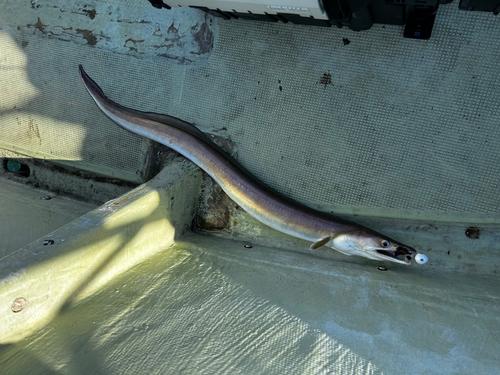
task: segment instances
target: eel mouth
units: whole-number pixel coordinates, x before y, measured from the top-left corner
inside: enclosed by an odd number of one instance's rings
[[[399,246],[394,250],[377,250],[377,253],[391,258],[401,263],[410,264],[412,259],[417,252],[413,249],[408,247]]]

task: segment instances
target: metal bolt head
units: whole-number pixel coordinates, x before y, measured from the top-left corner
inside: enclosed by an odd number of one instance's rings
[[[252,245],[248,244],[245,244],[244,247],[247,248],[252,248]]]
[[[380,266],[376,268],[380,271],[386,271],[389,269],[384,266]]]
[[[25,298],[24,297],[20,297],[15,299],[11,307],[12,311],[15,313],[19,312],[24,309],[27,305],[27,302]]]

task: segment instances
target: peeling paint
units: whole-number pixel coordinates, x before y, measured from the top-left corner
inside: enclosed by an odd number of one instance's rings
[[[137,52],[138,51],[135,45],[135,44],[140,43],[142,43],[146,40],[135,40],[131,38],[130,38],[125,41],[125,45],[123,45],[131,50],[129,51],[133,51]],[[130,41],[133,45],[127,45]]]
[[[83,8],[83,12],[86,13],[91,20],[95,19],[96,13],[97,13],[95,9],[90,10],[84,9]]]
[[[32,9],[37,9],[41,7],[43,6],[41,4],[37,4],[37,0],[31,0],[30,2]]]
[[[129,7],[121,5],[96,2],[78,2],[62,3],[56,0],[43,1],[43,6],[32,0],[30,4],[18,5],[20,17],[16,17],[16,23],[10,26],[26,35],[41,35],[51,38],[82,45],[89,45],[113,53],[133,56],[144,60],[163,61],[177,65],[202,66],[207,64],[212,53],[218,32],[218,21],[200,10],[189,8],[174,8],[168,11],[155,9],[146,4]],[[64,18],[60,13],[65,13]]]
[[[190,52],[196,54],[203,54],[208,53],[212,50],[213,46],[213,34],[206,22],[201,25],[201,26],[198,32],[193,35],[194,39],[199,47],[199,52]]]
[[[178,30],[174,25],[174,24],[173,22],[167,30],[167,33],[173,33],[178,34]]]
[[[38,19],[38,21],[34,24],[27,24],[27,27],[30,28],[35,28],[39,30],[39,31],[43,33],[44,31],[46,26],[48,26],[49,25],[44,25],[41,20],[39,16]]]
[[[150,24],[153,22],[149,21],[141,20],[139,21],[127,19],[118,19],[116,20],[112,20],[115,22],[122,23],[137,24],[135,23],[144,24]]]
[[[93,34],[91,30],[77,29],[76,30],[77,34],[81,34],[83,37],[87,42],[87,44],[92,45],[98,44],[97,43],[97,39]]]

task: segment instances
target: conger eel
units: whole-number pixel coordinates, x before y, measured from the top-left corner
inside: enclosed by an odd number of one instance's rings
[[[105,96],[102,90],[86,73],[80,64],[79,69],[81,78],[90,95],[103,113],[120,126],[138,135],[143,136],[170,147],[196,164],[215,180],[230,198],[254,218],[271,227],[286,234],[312,242],[311,249],[327,246],[347,255],[356,255],[375,260],[390,261],[409,265],[416,253],[414,249],[360,225],[348,222],[322,213],[282,196],[264,185],[243,168],[230,156],[212,142],[198,129],[193,125],[171,116],[134,110],[121,106]]]

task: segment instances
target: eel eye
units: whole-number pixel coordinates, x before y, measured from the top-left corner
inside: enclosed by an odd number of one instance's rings
[[[386,240],[382,240],[381,242],[381,246],[385,248],[389,247],[389,242]]]

